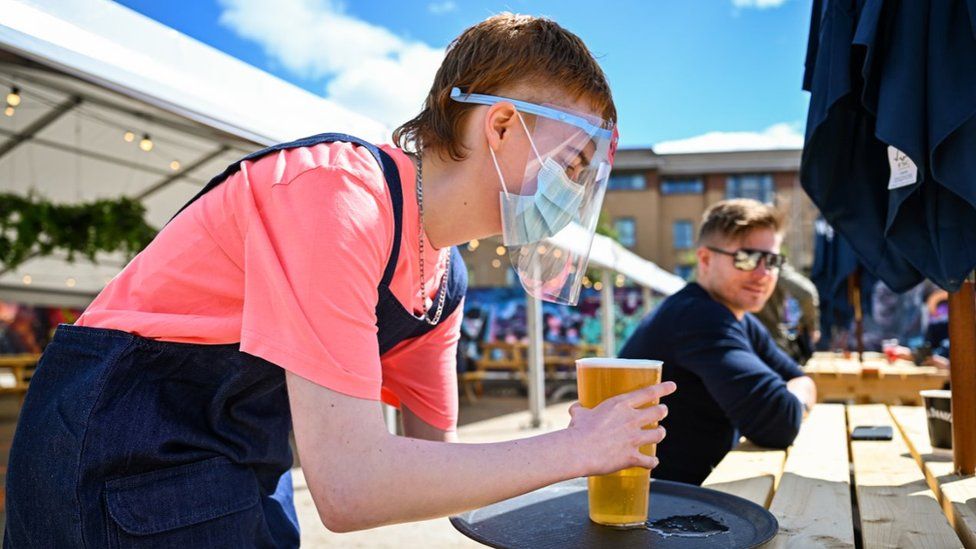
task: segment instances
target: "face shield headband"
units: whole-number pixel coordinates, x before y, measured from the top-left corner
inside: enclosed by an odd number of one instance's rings
[[[576,305],[617,143],[617,132],[614,124],[584,113],[576,113],[560,107],[536,104],[520,100],[482,94],[465,94],[455,87],[450,95],[454,101],[489,106],[506,101],[515,108],[528,142],[524,151],[509,148],[506,152],[510,179],[513,166],[524,160],[524,173],[519,187],[507,183],[494,150],[490,150],[501,184],[500,201],[503,243],[508,247],[509,256],[523,286],[530,295],[547,301]],[[523,158],[511,157],[523,153]]]

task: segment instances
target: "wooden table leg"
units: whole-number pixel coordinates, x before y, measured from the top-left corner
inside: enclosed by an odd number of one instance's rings
[[[965,475],[970,475],[976,473],[976,299],[971,277],[961,287],[959,291],[951,293],[949,299],[950,373],[952,393],[951,411],[952,415],[953,445],[954,461],[956,472]]]

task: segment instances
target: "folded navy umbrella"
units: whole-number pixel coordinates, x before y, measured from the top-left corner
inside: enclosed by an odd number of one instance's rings
[[[927,277],[946,289],[955,290],[976,265],[976,0],[814,0],[803,87],[812,92],[801,169],[801,183],[829,223],[847,239],[866,269],[897,291],[905,291]]]
[[[818,219],[815,224],[814,259],[810,274],[810,278],[817,288],[819,296],[821,331],[824,336],[821,341],[825,350],[830,343],[830,335],[834,326],[843,329],[850,328],[854,319],[854,309],[848,294],[848,278],[861,268],[860,278],[861,286],[861,304],[864,315],[871,315],[872,289],[877,279],[864,269],[857,256],[845,238],[836,232],[822,219]]]

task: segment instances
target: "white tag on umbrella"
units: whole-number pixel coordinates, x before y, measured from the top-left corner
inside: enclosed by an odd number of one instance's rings
[[[892,190],[916,183],[918,170],[916,165],[908,155],[893,146],[888,146],[887,150],[890,168],[890,176],[888,184],[888,190]]]

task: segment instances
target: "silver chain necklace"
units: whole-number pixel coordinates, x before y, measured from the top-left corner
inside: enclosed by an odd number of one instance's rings
[[[437,308],[433,319],[429,318],[429,308],[426,287],[424,252],[424,240],[425,234],[423,220],[424,215],[423,198],[422,151],[418,149],[416,156],[417,161],[416,192],[419,218],[420,286],[423,305],[423,319],[430,325],[437,325],[441,318],[446,300],[447,276],[450,271],[450,253],[447,258],[444,272],[439,283],[439,292]]]

